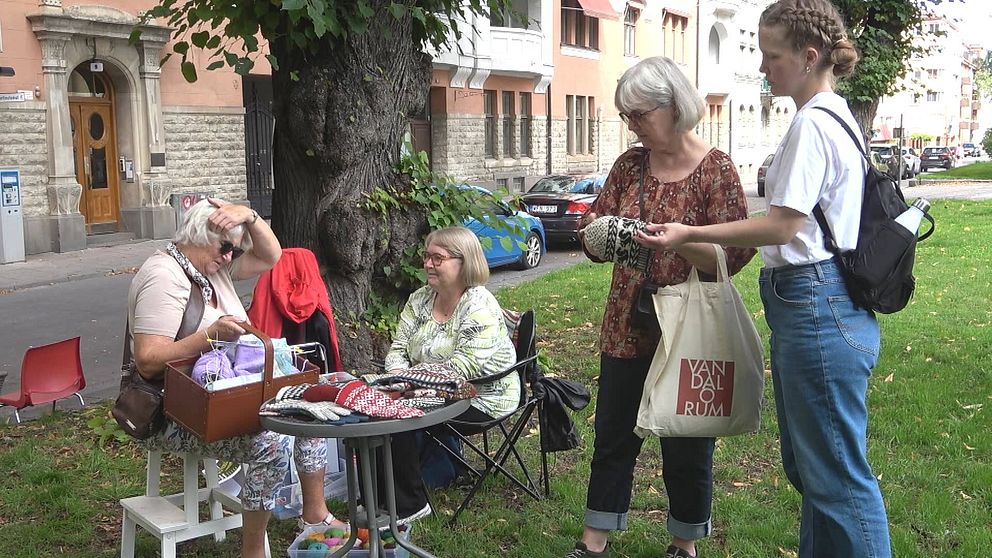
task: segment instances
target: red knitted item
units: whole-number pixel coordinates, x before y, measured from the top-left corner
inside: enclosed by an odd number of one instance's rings
[[[386,418],[410,418],[421,417],[425,413],[421,410],[398,404],[384,394],[375,389],[368,386],[361,380],[354,380],[341,387],[335,402],[343,406],[373,417]]]
[[[341,388],[327,384],[316,384],[306,389],[302,394],[302,398],[309,402],[336,401],[335,400]]]

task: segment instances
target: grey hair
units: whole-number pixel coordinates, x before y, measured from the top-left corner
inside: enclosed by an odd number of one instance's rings
[[[184,245],[209,246],[223,239],[232,240],[241,237],[240,247],[247,251],[251,246],[250,236],[246,234],[245,226],[241,223],[227,231],[225,235],[221,235],[209,228],[208,223],[209,216],[218,208],[204,198],[192,206],[187,212],[183,220],[172,239],[174,243]]]
[[[433,244],[445,249],[453,255],[462,258],[462,265],[459,278],[466,287],[484,286],[491,275],[478,237],[468,228],[461,226],[454,226],[435,230],[428,234],[424,244],[425,248]]]
[[[615,93],[615,104],[619,111],[630,114],[635,111],[645,112],[660,106],[674,106],[676,129],[682,132],[692,130],[702,118],[705,105],[698,92],[679,67],[670,59],[662,56],[648,57],[626,70],[619,80]]]

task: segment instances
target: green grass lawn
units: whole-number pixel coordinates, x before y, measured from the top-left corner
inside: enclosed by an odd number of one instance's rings
[[[889,509],[895,556],[902,558],[946,556],[989,556],[992,540],[992,312],[990,293],[992,202],[936,201],[931,210],[938,223],[937,233],[917,250],[918,289],[910,306],[898,314],[880,317],[883,335],[882,355],[870,386],[870,455]],[[21,425],[0,427],[0,557],[31,558],[38,556],[117,557],[121,515],[117,499],[142,493],[144,456],[134,443],[99,442],[99,433],[86,423],[108,413],[106,403]],[[585,439],[581,449],[552,456],[552,498],[536,503],[500,479],[487,486],[452,531],[437,517],[418,522],[414,540],[440,556],[450,558],[506,556],[524,558],[564,556],[580,533],[593,433],[589,422],[595,410],[592,405],[575,417]],[[799,497],[781,473],[774,411],[769,404],[758,434],[718,440],[715,464],[714,533],[699,546],[703,557],[796,557]],[[505,307],[536,308],[540,348],[552,358],[555,373],[594,386],[598,363],[597,336],[610,274],[609,266],[586,263],[497,294]],[[629,531],[616,536],[613,557],[660,557],[668,541],[664,526],[667,501],[659,469],[658,444],[649,440],[639,461]],[[756,259],[735,280],[763,335],[768,336],[755,285],[760,262]],[[180,556],[233,557],[239,553],[236,532],[222,545],[206,539],[180,545]],[[295,521],[274,521],[270,530],[274,557],[282,556],[295,534]],[[450,510],[463,492],[453,489],[434,494],[440,508]],[[137,556],[157,556],[156,541],[142,533]],[[530,430],[523,442],[528,460],[536,457],[537,430]],[[171,462],[169,484],[174,487],[182,480],[178,462]],[[766,400],[772,401],[769,382]]]
[[[922,180],[961,179],[984,180],[992,180],[992,162],[976,162],[971,164],[937,172],[928,172],[920,174],[918,178]]]

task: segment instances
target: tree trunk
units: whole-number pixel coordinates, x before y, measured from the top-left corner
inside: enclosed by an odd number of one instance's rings
[[[879,103],[879,99],[874,99],[873,101],[865,102],[850,101],[849,105],[857,122],[864,134],[866,143],[868,143],[873,135],[873,130],[872,126],[877,110]]]
[[[377,17],[365,34],[354,35],[307,55],[290,48],[279,38],[271,39],[270,47],[280,64],[273,72],[275,126],[273,147],[274,157],[273,227],[284,247],[306,247],[315,253],[321,265],[337,323],[342,358],[347,369],[367,370],[369,359],[381,357],[388,341],[360,325],[373,289],[387,300],[403,300],[408,293],[398,291],[381,275],[383,267],[396,264],[404,247],[418,242],[426,230],[426,218],[408,208],[386,216],[365,209],[365,195],[388,184],[403,187],[403,179],[394,172],[409,114],[418,113],[427,98],[431,69],[430,58],[417,49],[407,20]]]

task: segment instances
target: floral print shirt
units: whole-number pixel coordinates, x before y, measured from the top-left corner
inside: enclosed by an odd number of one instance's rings
[[[515,363],[516,353],[509,336],[500,306],[493,295],[483,286],[471,287],[463,294],[450,318],[445,322],[439,322],[433,317],[432,310],[436,295],[432,287],[426,286],[413,293],[408,300],[400,316],[396,334],[385,360],[385,369],[389,371],[408,368],[421,363],[445,363],[467,380],[499,373]],[[472,400],[472,405],[495,419],[501,417],[516,409],[520,399],[520,383],[518,374],[511,374],[491,384],[477,386],[478,396]]]
[[[689,225],[704,225],[744,219],[748,216],[746,199],[735,166],[727,154],[712,148],[692,173],[677,181],[663,182],[646,172],[644,180],[644,220],[656,223],[679,222]],[[617,358],[651,357],[660,341],[660,329],[656,323],[644,329],[631,327],[631,312],[638,293],[646,278],[644,272],[615,264],[601,331],[600,348],[602,352]],[[600,195],[589,210],[599,216],[612,215],[642,220],[639,199],[639,185],[641,166],[647,152],[646,148],[636,147],[619,156],[610,172]],[[677,284],[687,281],[692,265],[674,251],[660,251],[655,254],[650,265],[649,274],[652,281],[661,286]],[[745,266],[757,252],[750,248],[726,248],[728,272],[733,275]]]

